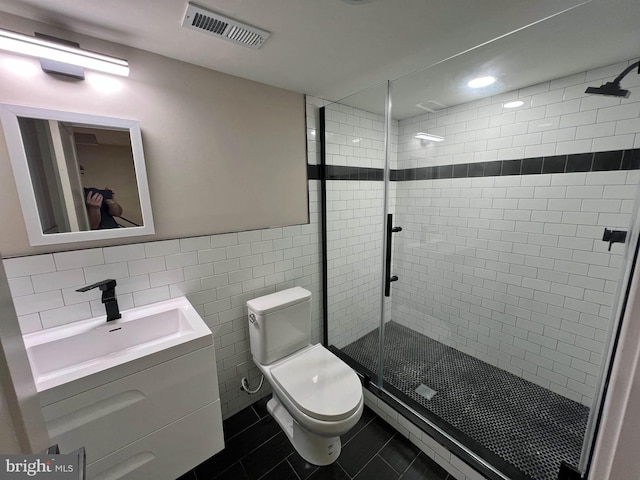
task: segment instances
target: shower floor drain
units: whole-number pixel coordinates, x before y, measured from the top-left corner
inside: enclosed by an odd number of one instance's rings
[[[437,393],[436,391],[427,386],[423,384],[421,384],[415,389],[415,393],[423,397],[427,400],[431,400]]]

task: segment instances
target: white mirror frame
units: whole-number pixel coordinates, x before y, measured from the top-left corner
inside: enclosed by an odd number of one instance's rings
[[[140,128],[138,121],[53,110],[14,105],[0,104],[0,117],[4,130],[8,151],[12,166],[30,245],[35,246],[120,238],[134,236],[155,234]],[[34,190],[28,168],[26,153],[17,117],[23,117],[85,124],[100,127],[111,127],[129,130],[143,222],[143,226],[122,228],[48,234],[44,234],[40,223]]]

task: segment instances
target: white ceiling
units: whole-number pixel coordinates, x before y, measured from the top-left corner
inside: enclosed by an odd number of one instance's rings
[[[198,5],[269,31],[273,33],[261,50],[251,50],[180,26],[188,3],[177,0],[0,0],[0,10],[89,36],[127,45],[267,84],[332,100],[337,100],[388,79],[396,79],[436,64],[433,68],[398,82],[394,90],[394,110],[399,118],[421,113],[414,105],[422,100],[436,100],[449,106],[475,98],[459,86],[468,76],[489,71],[497,72],[501,81],[492,94],[640,56],[640,2],[636,0],[392,0],[378,0],[360,5],[352,5],[339,0],[199,0]],[[488,42],[487,45],[439,64],[444,60]]]

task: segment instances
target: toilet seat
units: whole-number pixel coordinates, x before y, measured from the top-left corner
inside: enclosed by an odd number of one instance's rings
[[[272,377],[289,400],[301,411],[313,418],[325,421],[337,421],[347,418],[355,413],[360,406],[362,399],[362,388],[359,380],[354,371],[332,353],[325,349],[322,345],[318,344],[290,357],[285,361],[279,363],[271,369]]]

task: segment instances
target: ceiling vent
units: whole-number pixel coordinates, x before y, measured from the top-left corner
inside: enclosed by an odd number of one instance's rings
[[[191,3],[189,3],[182,25],[182,27],[200,31],[219,38],[254,49],[260,49],[271,33],[246,24],[241,23],[216,13],[206,10]]]
[[[431,113],[435,113],[439,111],[447,108],[447,106],[441,103],[434,100],[427,100],[429,101],[424,101],[420,103],[416,104],[416,106],[427,111]]]

